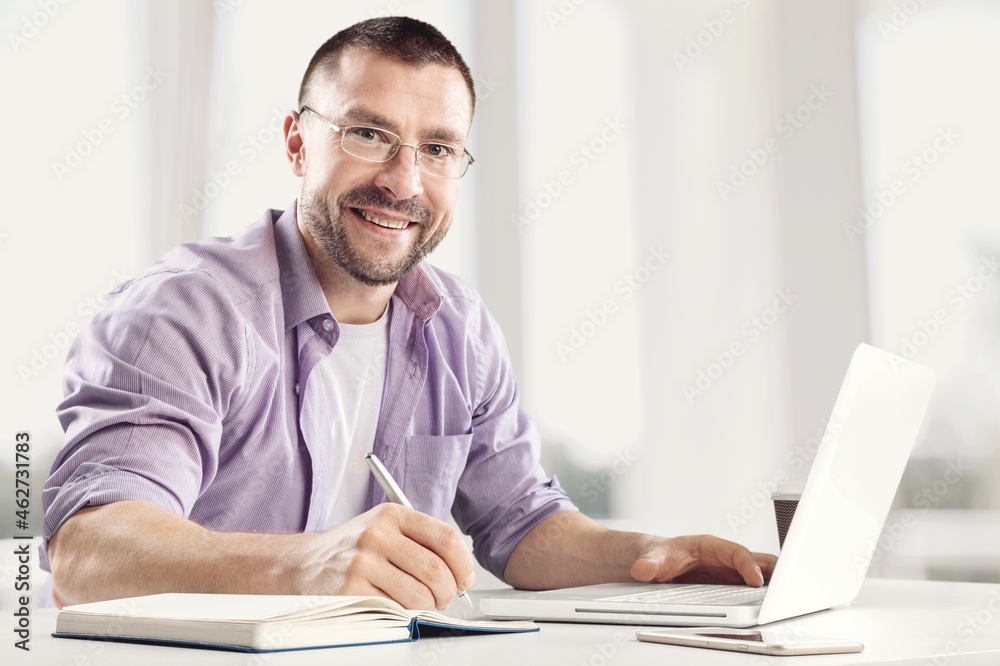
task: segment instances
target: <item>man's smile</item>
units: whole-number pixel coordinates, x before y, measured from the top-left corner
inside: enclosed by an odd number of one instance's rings
[[[412,220],[394,214],[367,208],[356,208],[352,207],[351,209],[356,215],[369,222],[383,228],[397,230],[401,230],[417,223]]]

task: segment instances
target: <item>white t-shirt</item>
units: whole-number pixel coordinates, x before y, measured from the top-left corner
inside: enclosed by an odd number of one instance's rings
[[[387,364],[389,306],[377,322],[361,325],[339,324],[341,334],[333,351],[318,364],[311,374],[303,404],[303,411],[317,413],[331,421],[333,471],[327,528],[334,527],[364,512],[366,508],[371,475],[363,456],[372,450],[379,417]]]

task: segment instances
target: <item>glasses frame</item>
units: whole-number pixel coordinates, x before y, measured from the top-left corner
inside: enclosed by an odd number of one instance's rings
[[[421,172],[433,177],[454,180],[460,179],[467,173],[470,166],[475,163],[475,158],[462,146],[461,151],[468,157],[468,161],[460,175],[452,177],[433,173],[426,171],[421,164],[419,148],[424,145],[432,144],[445,146],[458,152],[458,147],[439,141],[429,141],[418,144],[405,143],[399,135],[391,131],[374,126],[364,125],[352,125],[341,127],[332,122],[309,106],[305,105],[300,108],[300,116],[307,111],[311,113],[321,120],[341,136],[341,147],[345,153],[362,160],[373,163],[386,163],[392,160],[400,151],[400,147],[407,146],[414,148],[414,163]],[[357,128],[368,128],[396,138],[396,142],[391,153],[385,160],[377,160],[357,155],[349,151],[343,144],[348,131]]]

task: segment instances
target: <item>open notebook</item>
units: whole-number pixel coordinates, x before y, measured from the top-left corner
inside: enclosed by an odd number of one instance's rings
[[[136,597],[69,606],[58,612],[54,636],[61,637],[166,644],[252,652],[266,652],[417,640],[424,633],[508,633],[538,631],[533,622],[488,621],[459,619],[438,612],[407,610],[394,601],[380,597],[264,595],[184,594],[175,593]]]

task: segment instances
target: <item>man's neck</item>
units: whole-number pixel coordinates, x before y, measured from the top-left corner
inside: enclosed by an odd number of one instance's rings
[[[329,257],[316,243],[310,234],[300,227],[299,231],[305,244],[309,257],[334,318],[343,324],[366,324],[375,322],[382,316],[397,285],[372,286],[361,283],[331,261]]]

